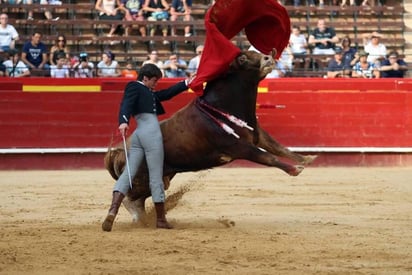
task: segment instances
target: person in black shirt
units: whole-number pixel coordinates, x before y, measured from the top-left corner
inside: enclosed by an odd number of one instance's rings
[[[131,139],[130,147],[128,151],[128,160],[130,172],[126,168],[118,179],[113,189],[113,194],[112,203],[108,213],[102,225],[103,231],[111,231],[113,223],[122,202],[130,187],[129,180],[129,173],[132,180],[136,174],[142,162],[146,160],[149,173],[149,183],[153,201],[155,206],[157,220],[156,224],[157,228],[169,229],[173,228],[166,219],[164,206],[165,196],[163,178],[163,172],[164,154],[162,134],[157,116],[165,113],[160,101],[168,100],[184,91],[188,89],[188,80],[181,81],[167,89],[162,90],[155,92],[153,91],[158,81],[162,76],[160,69],[155,64],[145,64],[139,72],[138,81],[129,82],[126,87],[120,107],[118,120],[120,124],[118,128],[122,136],[125,136],[129,127],[129,118],[132,116],[136,119],[138,127],[133,133]]]
[[[407,63],[402,59],[400,59],[398,54],[397,51],[391,51],[388,56],[387,59],[383,60],[380,67],[381,75],[382,78],[403,78],[405,74],[408,69]]]

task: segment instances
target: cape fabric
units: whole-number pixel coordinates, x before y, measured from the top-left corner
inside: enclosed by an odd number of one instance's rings
[[[285,8],[279,4],[276,0],[217,0],[215,4],[209,9],[205,16],[206,39],[198,70],[195,78],[189,86],[193,91],[199,94],[203,93],[203,83],[215,78],[228,70],[230,64],[236,57],[240,53],[240,49],[231,42],[232,38],[244,29],[246,35],[250,43],[261,52],[265,54],[270,54],[274,47],[277,51],[276,58],[279,58],[283,50],[287,46],[290,35],[290,19]]]

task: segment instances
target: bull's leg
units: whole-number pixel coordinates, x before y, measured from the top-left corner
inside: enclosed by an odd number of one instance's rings
[[[139,220],[139,218],[141,218],[146,215],[145,208],[145,200],[141,198],[133,201],[127,197],[123,200],[123,204],[124,206],[131,215],[132,217],[132,221],[134,222],[138,222]]]
[[[252,145],[246,145],[236,149],[236,154],[241,158],[264,165],[278,168],[284,171],[288,174],[292,176],[296,176],[300,174],[305,167],[301,165],[292,165],[280,161],[271,153],[262,150]]]
[[[256,145],[277,156],[282,157],[288,158],[297,162],[303,165],[307,165],[313,162],[317,157],[316,155],[309,155],[305,156],[291,151],[276,141],[264,130],[258,126],[257,128],[259,137],[258,143]]]

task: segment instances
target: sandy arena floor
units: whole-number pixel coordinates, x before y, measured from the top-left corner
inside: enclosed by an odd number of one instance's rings
[[[0,171],[0,274],[412,274],[412,168],[314,168],[308,167],[299,177],[290,177],[274,168],[219,168],[198,173],[179,174],[172,182],[172,186],[168,193],[168,217],[174,226],[174,230],[155,230],[151,202],[147,204],[150,225],[134,224],[123,206],[111,233],[103,232],[100,226],[110,204],[113,181],[106,171]]]

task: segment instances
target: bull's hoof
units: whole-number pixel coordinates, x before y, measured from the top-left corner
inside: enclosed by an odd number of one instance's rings
[[[110,214],[108,215],[107,216],[102,224],[102,230],[108,232],[110,232],[112,230],[113,222],[114,224],[115,215]]]
[[[307,155],[303,157],[305,158],[304,159],[301,164],[304,165],[308,165],[312,163],[318,156],[316,155]]]
[[[157,228],[162,229],[173,229],[173,226],[170,224],[165,220],[157,220],[156,225]]]
[[[292,166],[295,168],[289,172],[289,175],[293,176],[297,176],[303,171],[304,167],[305,166],[300,165],[299,165]]]

